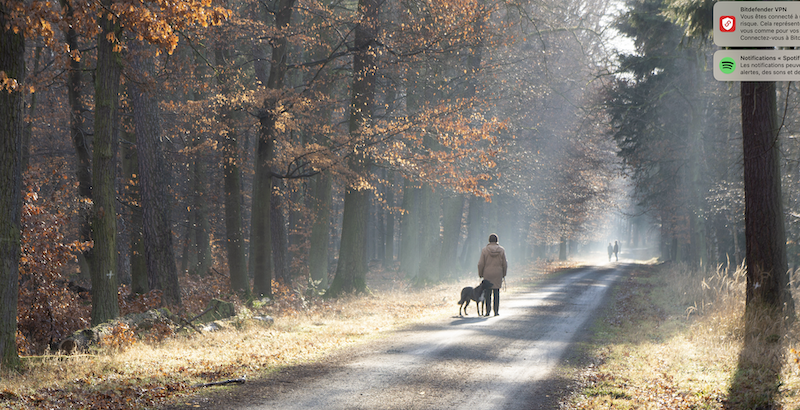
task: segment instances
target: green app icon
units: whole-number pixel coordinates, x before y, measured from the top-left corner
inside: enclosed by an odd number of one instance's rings
[[[725,74],[729,74],[734,72],[736,67],[735,59],[728,57],[724,58],[720,61],[720,68],[721,72]]]

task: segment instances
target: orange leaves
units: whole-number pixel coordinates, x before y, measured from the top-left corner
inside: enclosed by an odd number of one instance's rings
[[[71,50],[69,51],[71,59],[77,62],[80,62],[81,58],[81,54],[79,50]]]
[[[434,183],[461,192],[470,192],[486,198],[487,193],[479,188],[481,182],[492,178],[488,171],[496,166],[494,159],[503,149],[497,136],[506,131],[506,124],[496,118],[487,118],[476,108],[474,100],[462,99],[424,107],[416,115],[376,124],[371,132],[378,138],[387,138],[372,153],[376,160],[398,168],[414,178]]]
[[[475,29],[479,20],[489,17],[490,11],[486,9],[477,0],[435,0],[417,2],[412,6],[405,2],[397,2],[398,9],[390,13],[399,16],[397,20],[390,22],[391,28],[386,31],[384,41],[391,50],[398,54],[414,54],[421,50],[444,50],[473,42],[479,34]]]
[[[19,87],[19,82],[14,78],[9,78],[5,71],[0,71],[0,92],[4,91],[9,92],[13,92],[18,91]]]
[[[48,1],[33,1],[27,4],[20,2],[15,2],[9,12],[6,21],[15,34],[22,34],[26,37],[41,37],[48,46],[52,48],[56,43],[55,33],[53,27],[53,22],[58,22],[60,18],[52,3]]]
[[[130,326],[123,322],[119,322],[111,328],[109,333],[100,339],[100,346],[116,352],[120,352],[126,350],[137,341],[136,336],[133,330]]]
[[[27,37],[41,37],[47,46],[54,50],[60,50],[56,43],[60,41],[55,34],[54,26],[58,26],[63,32],[71,29],[88,38],[96,36],[100,32],[94,18],[105,18],[132,32],[139,40],[145,40],[157,46],[160,51],[171,54],[177,46],[179,32],[199,27],[207,27],[220,24],[232,16],[232,12],[227,9],[212,5],[210,0],[163,0],[145,1],[123,0],[113,3],[110,9],[101,9],[98,2],[71,1],[67,3],[66,13],[57,5],[48,1],[34,1],[27,4],[17,3],[10,14],[9,24],[16,33],[22,33]],[[120,52],[124,45],[111,33],[106,40],[115,43],[115,51]],[[75,50],[67,50],[71,57],[77,61],[79,57]]]
[[[22,353],[34,354],[39,353],[51,342],[61,340],[73,331],[87,325],[89,315],[88,306],[80,303],[80,298],[89,296],[80,294],[77,286],[70,290],[71,285],[64,277],[66,266],[76,260],[76,253],[87,249],[91,244],[74,241],[69,243],[64,235],[73,212],[80,204],[71,200],[70,194],[74,195],[73,187],[69,184],[65,184],[60,188],[48,193],[46,202],[39,194],[40,188],[32,183],[26,188],[22,212],[22,238],[19,268],[20,282],[18,305],[18,331],[20,335],[18,347]],[[52,179],[60,179],[57,175]]]
[[[125,1],[114,3],[112,10],[122,27],[134,33],[138,39],[146,41],[157,46],[159,50],[171,54],[177,46],[178,40],[178,32],[196,27],[206,27],[219,24],[231,16],[231,11],[220,7],[212,7],[208,0],[192,0],[174,1],[156,0],[148,2]]]

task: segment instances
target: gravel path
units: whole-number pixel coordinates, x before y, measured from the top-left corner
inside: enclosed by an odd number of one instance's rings
[[[627,270],[628,264],[606,267],[589,267],[556,276],[525,292],[511,296],[501,293],[500,317],[475,317],[474,305],[470,305],[470,316],[462,317],[454,316],[398,332],[387,339],[369,343],[345,355],[325,362],[288,369],[270,378],[235,389],[224,399],[217,398],[198,406],[205,408],[246,409],[430,409],[438,408],[489,409],[555,409],[568,383],[557,367],[574,341],[587,335],[587,326],[613,284]]]

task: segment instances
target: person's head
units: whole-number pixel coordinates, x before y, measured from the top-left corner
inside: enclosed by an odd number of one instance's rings
[[[489,237],[489,242],[492,243],[497,243],[498,241],[498,236],[496,234],[492,233]]]

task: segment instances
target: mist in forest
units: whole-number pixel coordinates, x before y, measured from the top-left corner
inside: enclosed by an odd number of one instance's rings
[[[47,247],[24,242],[36,237],[52,237],[66,263],[22,266],[21,283],[45,271],[63,281],[77,281],[92,289],[94,323],[117,315],[116,290],[121,283],[141,294],[160,289],[165,304],[181,306],[180,276],[225,276],[231,291],[248,298],[273,297],[274,286],[313,288],[329,297],[366,290],[370,273],[393,272],[419,285],[476,275],[477,257],[492,232],[507,250],[512,273],[535,261],[585,258],[607,264],[607,245],[617,241],[625,258],[682,261],[699,267],[741,263],[745,253],[740,90],[715,80],[707,67],[715,47],[701,35],[690,42],[680,12],[661,0],[612,3],[598,0],[486,1],[275,0],[266,2],[203,3],[190,12],[171,5],[155,13],[145,3],[103,1],[114,12],[96,20],[100,4],[49,4],[39,11],[41,25],[20,27],[25,47],[16,52],[27,75],[1,83],[17,97],[17,120],[24,166],[16,174],[22,206],[38,210],[23,217],[22,261],[28,261]],[[797,84],[777,84],[780,151],[789,265],[798,265],[797,145]]]

